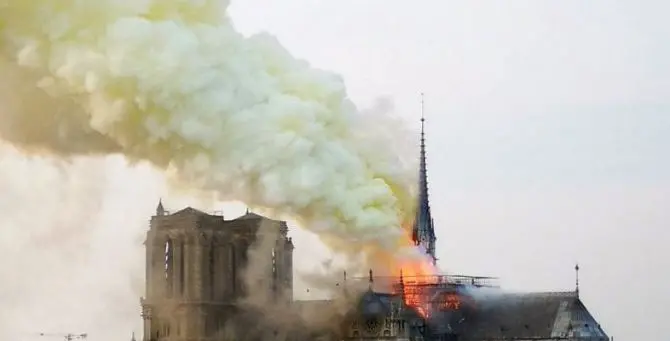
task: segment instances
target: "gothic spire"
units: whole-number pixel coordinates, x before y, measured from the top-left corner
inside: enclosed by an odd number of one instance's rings
[[[436,261],[435,252],[435,236],[433,224],[433,220],[431,215],[428,194],[428,187],[426,159],[425,136],[424,96],[421,92],[421,122],[420,145],[420,158],[419,181],[419,188],[417,208],[413,231],[413,238],[416,245],[422,245],[426,253],[432,258],[434,263]]]
[[[163,205],[162,202],[162,198],[160,198],[156,210],[156,214],[157,216],[161,216],[165,214],[165,210]]]
[[[420,172],[419,176],[420,194],[420,204],[428,204],[428,193],[427,170],[426,161],[425,138],[425,124],[424,101],[423,92],[421,95],[421,117],[420,150]]]

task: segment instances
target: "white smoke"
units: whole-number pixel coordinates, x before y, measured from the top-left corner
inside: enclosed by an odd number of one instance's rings
[[[413,159],[414,153],[402,156],[398,141],[407,141],[401,129],[385,130],[388,120],[371,120],[372,115],[360,115],[347,96],[341,77],[310,68],[308,64],[292,57],[273,37],[263,34],[245,37],[235,31],[225,12],[229,2],[221,0],[92,0],[1,0],[0,5],[0,65],[5,76],[1,97],[8,105],[0,111],[1,137],[24,150],[63,155],[122,153],[130,161],[146,160],[174,175],[175,182],[217,193],[220,200],[238,200],[296,217],[302,225],[315,231],[335,250],[347,253],[374,253],[384,248],[393,250],[404,243],[401,225],[412,209],[410,189],[415,181],[415,169],[401,160]]]

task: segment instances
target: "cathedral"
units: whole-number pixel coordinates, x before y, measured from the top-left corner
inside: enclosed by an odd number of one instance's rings
[[[436,276],[428,283],[411,278],[375,278],[371,269],[363,290],[352,290],[362,281],[344,277],[337,285],[341,297],[330,300],[298,301],[293,298],[293,245],[285,222],[273,220],[250,212],[238,218],[227,220],[221,215],[206,213],[189,207],[173,213],[167,211],[160,202],[146,235],[146,296],[141,299],[144,324],[143,341],[230,341],[244,340],[331,341],[358,341],[373,340],[406,341],[560,340],[573,341],[606,341],[610,339],[580,299],[578,285],[574,291],[552,292],[510,293],[499,288],[493,278],[458,276]],[[424,133],[422,117],[418,206],[411,238],[435,261],[436,236],[429,203]]]

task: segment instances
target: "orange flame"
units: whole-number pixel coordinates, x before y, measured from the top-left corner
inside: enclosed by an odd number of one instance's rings
[[[394,275],[401,280],[400,288],[405,304],[415,309],[422,317],[426,318],[429,313],[429,306],[428,297],[421,291],[422,287],[433,284],[437,284],[439,280],[437,269],[428,255],[421,250],[417,256],[406,259],[397,259],[394,267],[395,271]],[[409,235],[404,243],[406,247],[416,247]]]

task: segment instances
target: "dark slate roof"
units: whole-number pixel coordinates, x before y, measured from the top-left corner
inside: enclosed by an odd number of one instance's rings
[[[608,340],[607,335],[586,308],[575,292],[551,292],[507,293],[495,291],[486,295],[474,294],[475,308],[466,313],[461,326],[450,326],[455,321],[449,321],[449,313],[442,317],[434,316],[439,320],[446,317],[446,321],[432,321],[434,332],[445,332],[444,327],[449,324],[448,330],[452,330],[460,335],[462,341],[506,339],[543,339],[573,336],[591,337],[595,340]],[[394,303],[401,303],[402,296],[368,291],[362,295],[357,313],[364,315],[372,315],[383,314],[395,309]],[[327,310],[327,306],[333,304],[328,300],[320,301],[299,301],[295,302],[302,313],[317,314]],[[403,309],[402,313],[403,319],[412,320],[419,318],[417,314],[410,309]]]
[[[506,293],[478,300],[476,310],[472,317],[467,322],[467,326],[464,332],[467,336],[466,339],[482,339],[511,337],[536,338],[550,338],[555,328],[567,330],[570,317],[569,313],[563,326],[559,326],[560,322],[559,315],[563,312],[568,314],[579,299],[574,292],[541,292],[539,293]]]

